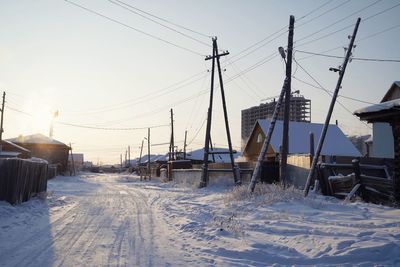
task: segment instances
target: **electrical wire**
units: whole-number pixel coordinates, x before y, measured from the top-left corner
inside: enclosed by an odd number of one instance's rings
[[[400,63],[400,60],[398,59],[383,59],[371,58],[367,58],[351,57],[351,60],[361,61],[365,61],[382,62],[393,62]],[[333,58],[345,59],[343,58],[346,58],[342,56],[330,55],[320,53],[316,53],[307,51],[300,50],[296,50],[297,52],[307,54],[318,56]]]
[[[357,44],[374,37],[389,31],[400,27],[400,24],[396,24],[398,25],[391,26],[382,30],[379,31],[363,37],[356,40]],[[343,46],[336,46],[336,47],[325,50],[318,53],[325,53],[337,50],[343,48]],[[307,56],[297,59],[298,61],[310,58],[316,56],[314,55],[309,55],[311,56]]]
[[[69,113],[90,114],[107,112],[122,109],[129,107],[133,105],[139,104],[147,101],[147,97],[148,98],[154,99],[165,95],[186,87],[190,85],[207,77],[206,71],[202,71],[176,83],[165,88],[148,94],[118,103],[90,111],[83,112],[79,111],[73,112],[69,112]],[[191,80],[201,74],[205,74],[195,80]]]
[[[331,97],[332,97],[332,93],[319,83],[317,79],[312,76],[303,66],[296,61],[296,59],[293,59],[300,68],[322,89]],[[336,98],[336,102],[344,109],[353,116],[355,117],[355,116],[352,111],[351,111],[343,104],[337,99]],[[372,129],[373,128],[366,123],[362,121],[360,121],[357,117],[357,121],[361,122],[362,123],[367,127],[370,129]]]
[[[338,5],[330,9],[329,9],[321,14],[311,19],[300,24],[295,27],[298,28],[304,25],[309,23],[310,22],[315,20],[337,9],[350,2],[352,0],[347,0]],[[299,21],[298,19],[297,23]]]
[[[340,19],[339,19],[332,23],[328,25],[323,27],[316,31],[301,38],[296,40],[295,43],[297,42],[301,42],[302,40],[306,39],[327,29],[343,21],[352,16],[365,10],[378,3],[382,1],[383,0],[376,0],[376,1],[346,16]]]
[[[175,47],[186,51],[199,56],[204,57],[205,55],[193,50],[182,46],[162,38],[152,34],[146,32],[129,25],[118,20],[110,17],[98,12],[69,0],[63,0],[66,2],[70,4],[80,8],[88,12],[96,15],[120,25],[140,33],[154,39],[165,43]]]
[[[190,39],[195,41],[208,47],[213,47],[208,43],[206,43],[200,40],[182,32],[175,29],[157,21],[142,14],[134,10],[138,9],[137,8],[122,1],[117,0],[113,1],[114,0],[109,0],[109,2],[113,4],[121,7],[130,12],[159,25],[170,30],[183,36]]]
[[[355,23],[354,23],[329,33],[322,36],[303,43],[297,44],[296,42],[296,48],[302,46],[315,42],[319,41],[335,34],[339,32],[341,32],[349,28],[351,28],[355,26]],[[364,23],[369,20],[377,16],[387,12],[399,6],[400,6],[400,3],[395,5],[378,12],[373,14],[362,20],[363,22]],[[295,41],[298,42],[299,40]]]
[[[191,32],[202,36],[207,38],[211,38],[212,36],[194,30],[176,23],[170,21],[161,17],[155,15],[149,12],[138,8],[119,0],[114,0],[129,7],[135,10],[147,15],[165,22],[170,24],[174,26]]]
[[[192,144],[192,143],[195,139],[203,127],[205,122],[207,121],[207,115],[204,121],[203,119],[203,121],[201,125],[197,131],[194,136],[191,140],[187,145],[188,146]]]
[[[116,131],[128,131],[141,130],[151,128],[149,129],[164,127],[169,127],[169,124],[160,125],[156,125],[145,127],[136,127],[120,128],[116,128],[100,127],[85,125],[70,123],[65,122],[61,122],[57,121],[55,123],[67,126],[75,127],[79,128],[92,129],[97,130]]]

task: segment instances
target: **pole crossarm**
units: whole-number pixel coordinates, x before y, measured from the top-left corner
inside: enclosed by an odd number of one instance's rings
[[[201,178],[200,187],[204,187],[207,186],[209,178],[208,159],[210,154],[214,157],[215,154],[223,154],[221,153],[216,153],[213,151],[210,152],[210,146],[212,149],[211,138],[211,124],[212,116],[213,98],[214,90],[215,68],[217,64],[219,82],[221,93],[222,103],[224,115],[226,132],[227,136],[228,145],[231,164],[232,171],[235,184],[241,184],[240,179],[237,174],[237,169],[234,162],[232,145],[230,132],[228,118],[222,75],[222,72],[220,62],[220,57],[228,55],[229,54],[228,50],[218,55],[217,37],[212,38],[213,44],[213,52],[212,56],[207,56],[205,60],[212,60],[211,80],[210,99],[208,111],[207,116],[207,123],[205,141],[204,149],[203,166],[202,174]]]

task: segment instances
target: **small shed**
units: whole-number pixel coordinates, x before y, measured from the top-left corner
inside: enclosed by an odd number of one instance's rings
[[[7,139],[7,141],[29,150],[31,152],[31,156],[44,159],[50,163],[48,164],[56,164],[58,167],[58,171],[63,172],[67,171],[68,157],[70,147],[65,144],[61,142],[46,136],[42,134],[34,134],[32,135],[22,136],[22,135],[15,138]]]

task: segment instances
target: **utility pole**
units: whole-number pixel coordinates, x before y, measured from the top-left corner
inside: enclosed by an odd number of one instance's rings
[[[142,180],[141,167],[141,162],[142,154],[143,150],[144,140],[142,140],[140,151],[140,155],[138,163],[138,167],[139,173],[138,173],[140,176],[140,180]]]
[[[174,123],[173,114],[173,110],[171,107],[170,111],[171,127],[171,133],[170,146],[169,151],[170,149],[169,158],[170,161],[175,159],[174,144]]]
[[[2,150],[2,135],[4,131],[3,126],[4,113],[5,97],[6,93],[4,92],[3,91],[2,103],[1,114],[0,131],[0,153]]]
[[[317,148],[314,155],[311,167],[306,183],[304,190],[304,196],[307,196],[313,179],[315,171],[326,135],[331,117],[342,82],[347,65],[352,54],[351,50],[352,51],[354,44],[355,39],[361,19],[358,17],[349,46],[347,50],[345,58],[343,64],[341,68],[337,69],[330,68],[330,70],[337,71],[339,72],[339,76],[335,90],[332,96],[332,98],[326,118],[325,122],[319,141]]]
[[[150,128],[148,128],[148,134],[147,138],[148,144],[148,165],[147,163],[148,175],[150,181],[151,179],[151,173],[150,158]]]
[[[212,40],[213,44],[213,52],[212,56],[208,56],[205,60],[212,60],[211,80],[210,101],[207,116],[207,124],[205,141],[203,163],[203,168],[201,180],[200,187],[205,187],[207,184],[209,179],[208,158],[209,154],[230,154],[231,166],[234,180],[235,184],[240,184],[240,177],[237,176],[236,168],[234,162],[232,146],[229,125],[226,104],[224,90],[222,75],[222,72],[220,64],[220,57],[224,56],[229,55],[228,51],[219,54],[217,42],[217,38],[215,36]],[[218,73],[222,100],[227,138],[228,142],[229,152],[225,152],[209,151],[210,143],[212,111],[213,102],[214,82],[215,63],[217,63]]]
[[[128,167],[132,166],[131,165],[131,160],[130,162],[131,158],[130,155],[131,157],[130,146],[128,146]]]
[[[285,95],[287,82],[286,78],[282,87],[280,95],[276,103],[271,121],[268,130],[267,134],[265,137],[262,148],[261,147],[260,153],[257,159],[256,165],[254,169],[250,184],[249,183],[248,191],[253,192],[257,181],[260,175],[261,171],[261,167],[268,149],[270,142],[275,126],[276,122],[280,109],[284,95]]]
[[[122,159],[122,154],[120,154],[120,171],[122,171],[123,164]]]
[[[125,152],[125,156],[124,167],[128,166],[127,165],[127,149]]]
[[[73,156],[72,150],[72,146],[70,142],[69,146],[70,144],[70,153],[71,157],[72,169],[74,176],[76,175]]]
[[[186,153],[187,139],[187,130],[185,130],[184,145],[184,149],[183,153],[184,151],[183,158],[185,161],[186,159]]]
[[[290,16],[288,39],[287,57],[286,64],[286,86],[285,95],[284,116],[283,127],[282,146],[282,150],[280,168],[280,180],[283,187],[285,188],[287,179],[286,175],[287,169],[287,159],[289,147],[289,131],[290,109],[291,86],[292,64],[293,38],[294,32],[294,25],[295,19],[293,15]]]

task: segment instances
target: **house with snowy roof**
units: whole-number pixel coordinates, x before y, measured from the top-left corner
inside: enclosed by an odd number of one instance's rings
[[[373,124],[372,131],[372,144],[370,150],[370,156],[378,158],[394,158],[394,139],[392,129],[390,122],[391,121],[386,119],[390,117],[396,118],[396,113],[398,118],[400,117],[399,113],[400,107],[400,81],[395,81],[386,93],[379,104],[371,105],[357,110],[353,113],[362,120],[366,120]]]
[[[30,151],[27,149],[17,145],[11,142],[5,140],[1,140],[1,143],[2,149],[0,152],[0,158],[6,158],[15,157],[22,158],[26,159],[31,157],[31,151]]]
[[[67,170],[68,162],[68,156],[70,147],[63,143],[59,141],[41,134],[35,134],[31,135],[23,136],[21,135],[15,138],[5,140],[31,151],[31,156],[33,157],[45,159],[50,164],[56,164],[59,172],[64,172]]]
[[[313,123],[289,121],[289,139],[287,177],[289,182],[299,187],[304,187],[312,159],[310,152],[310,133],[314,134],[314,147],[317,147],[322,130],[324,125],[320,123]],[[338,126],[333,124],[328,127],[327,133],[321,153],[321,159],[323,163],[339,156],[346,157],[361,157],[360,153],[352,143],[345,135]],[[283,121],[277,120],[275,126],[274,130],[261,170],[261,181],[268,182],[277,182],[279,179],[279,154],[282,141],[283,129]],[[257,159],[269,128],[271,121],[267,119],[261,119],[256,122],[243,151],[243,156],[246,160],[254,165]]]
[[[289,141],[288,154],[310,154],[310,133],[314,133],[314,147],[317,147],[318,143],[323,127],[323,123],[312,123],[289,121]],[[326,156],[338,156],[361,157],[360,153],[337,125],[331,124],[328,129],[321,155]],[[251,161],[256,161],[269,128],[271,121],[267,119],[263,119],[257,121],[243,151],[243,156]],[[275,158],[279,153],[282,140],[283,130],[283,121],[276,121],[274,131],[267,151],[266,160]]]

